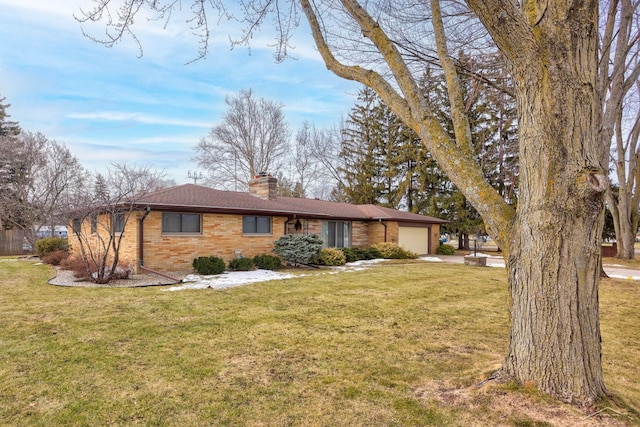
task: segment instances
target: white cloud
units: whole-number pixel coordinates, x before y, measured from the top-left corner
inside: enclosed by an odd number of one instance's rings
[[[149,21],[141,16],[136,21],[136,30],[144,49],[144,57],[138,60],[136,44],[129,40],[109,49],[94,43],[82,35],[81,26],[72,16],[92,7],[92,0],[0,0],[0,38],[12,42],[0,44],[0,94],[12,105],[8,112],[25,130],[40,131],[50,138],[66,144],[74,155],[90,170],[100,170],[111,162],[134,161],[165,168],[171,178],[183,183],[187,169],[194,169],[192,147],[217,123],[226,109],[225,96],[237,94],[239,90],[253,88],[258,96],[284,103],[287,118],[294,128],[305,119],[319,126],[337,122],[349,106],[349,94],[356,85],[333,76],[322,64],[308,32],[302,26],[297,32],[292,54],[299,59],[275,65],[273,58],[273,32],[268,21],[252,41],[251,52],[242,46],[230,51],[229,33],[239,34],[239,23],[225,21],[214,29],[210,53],[206,59],[184,66],[197,55],[198,43],[185,22],[191,2],[183,2],[186,7],[182,14],[174,15],[166,30],[160,21]],[[83,27],[96,36],[104,34],[104,22]]]
[[[198,127],[201,128],[210,128],[211,124],[207,122],[158,117],[142,113],[135,113],[111,111],[102,111],[104,112],[86,113],[77,113],[73,112],[68,114],[67,117],[71,119],[86,120],[109,121],[126,121],[147,124],[155,124],[173,126]]]

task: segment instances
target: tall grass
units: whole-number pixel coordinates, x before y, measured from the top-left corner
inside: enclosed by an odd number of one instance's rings
[[[159,287],[127,289],[54,287],[44,283],[54,274],[50,267],[0,259],[0,425],[318,425],[365,426],[413,425],[509,425],[542,422],[547,418],[498,404],[506,395],[543,407],[556,404],[521,390],[511,391],[502,387],[476,390],[473,386],[499,366],[507,348],[508,328],[506,275],[503,270],[421,263],[377,267],[366,271],[309,276],[230,289],[168,292]],[[607,386],[622,402],[640,407],[640,375],[637,370],[640,330],[636,308],[640,303],[638,286],[629,282],[605,281],[601,290],[604,361]],[[567,416],[580,418],[573,408],[562,407]],[[624,417],[615,422],[634,423],[632,418]]]

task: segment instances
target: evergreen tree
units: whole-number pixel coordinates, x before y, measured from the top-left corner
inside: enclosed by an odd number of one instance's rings
[[[518,169],[516,108],[514,100],[508,93],[511,82],[499,64],[500,58],[495,55],[471,57],[463,53],[459,54],[458,65],[461,70],[460,78],[471,131],[471,143],[470,152],[482,169],[490,184],[511,204],[515,204],[517,199],[517,183]],[[459,249],[469,249],[469,234],[483,233],[484,229],[482,218],[456,187],[449,183],[440,186],[429,206],[428,214],[445,218],[452,222],[444,226],[444,230],[459,235]],[[428,67],[422,80],[425,100],[449,134],[454,138],[454,133],[448,96],[446,92],[445,79],[439,70]]]
[[[425,148],[423,143],[414,131],[406,126],[371,89],[363,87],[343,129],[340,157],[342,179],[333,193],[333,199],[354,203],[373,204],[446,218],[451,221],[445,229],[460,236],[460,248],[469,248],[469,235],[484,232],[484,226],[481,217],[455,186],[449,181]],[[515,104],[508,92],[509,80],[499,63],[499,57],[492,55],[473,57],[460,53],[458,65],[462,71],[461,82],[472,134],[471,145],[468,150],[483,170],[488,180],[508,202],[515,204],[517,193],[517,129]],[[450,135],[454,137],[454,132],[445,78],[440,69],[427,66],[421,83],[426,103]]]
[[[5,104],[6,97],[0,97],[0,191],[4,200],[17,200],[19,197],[15,189],[16,183],[20,180],[26,169],[22,159],[15,147],[15,142],[21,130],[17,122],[9,121],[10,116],[7,111],[11,104]],[[20,221],[11,221],[10,219],[21,218],[21,214],[15,203],[0,203],[0,229],[6,229],[25,225]]]
[[[350,203],[361,204],[375,204],[379,202],[382,189],[380,172],[382,167],[379,155],[380,140],[381,136],[379,118],[380,111],[378,98],[374,91],[368,88],[363,88],[358,95],[358,103],[352,110],[345,124],[340,155],[343,161],[343,166],[339,169],[343,176],[343,181],[340,190],[342,200]]]
[[[0,97],[0,138],[8,136],[10,137],[20,135],[21,129],[18,122],[10,121],[7,119],[11,116],[6,113],[6,109],[10,107],[11,104],[4,104],[6,97]]]

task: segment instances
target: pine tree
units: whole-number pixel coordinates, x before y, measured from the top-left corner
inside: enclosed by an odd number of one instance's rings
[[[458,60],[458,64],[461,70],[460,77],[471,130],[471,152],[475,160],[481,167],[490,184],[510,203],[515,204],[518,171],[517,140],[517,127],[515,103],[507,92],[511,83],[503,68],[498,65],[500,58],[494,55],[470,57],[461,51]],[[441,186],[429,205],[429,214],[446,218],[452,222],[444,226],[446,230],[459,235],[459,248],[469,249],[469,234],[478,233],[484,231],[484,225],[481,217],[456,187],[449,183]],[[454,133],[444,76],[432,68],[427,68],[422,82],[426,101],[452,138]],[[486,84],[486,79],[491,79],[491,84]]]
[[[10,116],[6,111],[10,106],[10,104],[5,104],[6,97],[0,97],[0,191],[7,200],[14,200],[19,197],[15,190],[16,174],[23,170],[21,163],[16,157],[15,146],[15,138],[20,134],[21,130],[17,122],[9,121]],[[15,208],[13,204],[5,203],[0,203],[0,229],[11,228],[15,225],[9,218],[15,219],[21,216],[19,210]]]
[[[9,116],[6,111],[12,104],[4,104],[6,97],[0,97],[0,138],[7,136],[16,136],[21,133],[21,129],[18,122],[10,121],[8,120]]]
[[[380,170],[382,166],[379,156],[380,135],[379,118],[379,102],[376,94],[369,87],[360,91],[357,98],[359,103],[352,109],[343,132],[342,148],[340,154],[343,161],[343,165],[340,170],[344,177],[342,186],[339,190],[344,201],[357,204],[374,204],[378,203],[382,191],[380,179]]]

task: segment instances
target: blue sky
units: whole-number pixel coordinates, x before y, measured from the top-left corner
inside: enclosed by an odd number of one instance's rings
[[[138,59],[138,47],[130,40],[109,49],[82,36],[82,25],[72,17],[82,8],[90,9],[91,0],[0,0],[0,94],[11,106],[8,111],[12,120],[18,121],[24,130],[41,132],[49,138],[65,144],[89,171],[101,171],[111,162],[146,165],[165,170],[167,178],[175,179],[178,184],[189,182],[187,171],[199,169],[192,159],[194,145],[218,123],[226,109],[225,96],[237,94],[242,89],[253,89],[256,96],[281,102],[293,133],[305,119],[319,127],[337,124],[351,109],[359,85],[336,77],[326,69],[305,28],[299,29],[293,54],[298,59],[279,64],[274,63],[270,35],[266,31],[253,41],[251,50],[241,47],[230,50],[228,34],[232,27],[216,28],[208,58],[184,65],[197,56],[197,40],[179,15],[164,30],[162,23],[138,19],[138,34],[144,49],[144,56]],[[84,27],[87,32],[99,36],[104,33],[104,26]]]

